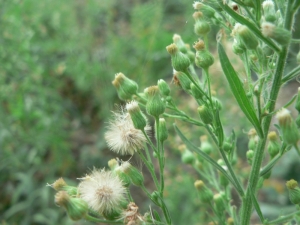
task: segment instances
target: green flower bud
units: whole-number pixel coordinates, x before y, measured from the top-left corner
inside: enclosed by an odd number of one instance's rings
[[[196,49],[196,53],[195,62],[196,66],[204,69],[208,69],[214,62],[214,58],[213,58],[212,54],[205,49],[205,45],[203,41],[201,40],[199,40],[199,41],[195,43],[193,47]]]
[[[252,150],[256,150],[257,145],[258,141],[258,137],[255,129],[253,127],[248,133],[249,140],[248,145],[248,149]]]
[[[185,44],[181,38],[181,36],[177,34],[174,34],[173,37],[173,41],[176,45],[180,51],[180,52],[185,53],[187,53],[187,49]]]
[[[144,185],[144,178],[141,172],[130,164],[129,162],[123,162],[120,169],[126,174],[130,177],[132,183],[135,185],[140,187]]]
[[[177,71],[183,71],[188,68],[190,64],[191,64],[189,59],[186,55],[179,51],[178,47],[174,43],[170,45],[166,47],[166,48],[168,52],[171,56],[172,64],[173,68]]]
[[[182,87],[183,90],[188,91],[190,89],[191,85],[191,81],[187,75],[185,73],[181,72],[175,72],[173,76],[173,79],[176,79],[181,87]]]
[[[219,171],[218,172],[219,178],[219,182],[221,186],[226,187],[228,186],[229,182],[228,178],[222,173]],[[225,171],[229,170],[226,168],[228,167],[219,163],[218,164],[222,166],[222,167]]]
[[[156,118],[157,117],[159,117],[159,115],[163,114],[165,110],[165,105],[161,98],[158,86],[150,86],[152,87],[148,87],[147,90],[148,100],[146,104],[146,110],[148,114]]]
[[[201,119],[203,122],[203,123],[207,124],[211,124],[213,120],[213,116],[211,112],[209,110],[205,105],[201,105],[203,106],[199,106],[197,110]]]
[[[231,217],[230,216],[227,220],[227,225],[234,225],[234,219]]]
[[[195,187],[198,191],[200,200],[204,203],[209,203],[213,198],[213,192],[205,186],[204,182],[201,180],[197,180],[194,184]]]
[[[290,201],[294,204],[300,204],[300,187],[299,189],[298,185],[297,181],[296,181],[292,179],[288,181],[287,181],[286,185],[288,189]]]
[[[279,153],[280,149],[280,144],[278,142],[278,137],[275,131],[273,131],[268,134],[268,140],[269,140],[268,144],[267,149],[271,157],[271,159],[273,158]]]
[[[220,109],[221,111],[223,107],[222,104],[218,98],[214,97],[212,97],[212,102],[213,104],[215,109],[220,111]]]
[[[118,163],[116,159],[112,159],[108,161],[108,165],[109,167],[112,171],[117,168],[118,164]]]
[[[296,103],[295,104],[295,108],[298,112],[299,114],[300,112],[300,88],[298,88],[297,97]]]
[[[206,18],[210,19],[215,18],[215,10],[211,7],[200,2],[194,2],[193,6],[195,10],[200,10]]]
[[[192,94],[195,99],[202,99],[203,95],[203,92],[200,91],[197,87],[198,86],[196,86],[192,83],[190,83],[190,87]]]
[[[84,218],[88,211],[88,207],[87,203],[83,200],[79,198],[72,198],[68,195],[66,191],[59,191],[55,196],[55,202],[56,204],[65,208],[70,218],[75,221]]]
[[[167,96],[171,95],[170,94],[170,89],[169,85],[163,80],[162,79],[158,80],[158,81],[157,85],[162,95]]]
[[[291,116],[289,111],[287,109],[283,108],[276,114],[276,116],[279,122],[279,125],[281,129],[283,141],[288,144],[295,145],[298,141],[300,136],[296,125]]]
[[[203,18],[203,14],[200,12],[196,12],[193,14],[194,20],[195,18],[194,31],[195,33],[200,36],[204,36],[208,34],[210,31],[210,26],[208,22]]]
[[[77,187],[70,186],[65,182],[63,178],[58,178],[60,179],[56,180],[53,184],[47,185],[53,188],[54,190],[59,191],[63,191],[67,192],[68,195],[74,197],[78,196],[77,195]]]
[[[249,164],[250,165],[252,165],[252,161],[254,156],[254,151],[252,150],[248,150],[246,153],[246,157]]]
[[[145,115],[142,113],[138,104],[139,103],[135,101],[131,101],[126,104],[126,108],[128,112],[130,115],[132,121],[135,128],[139,130],[144,130],[147,124],[147,121]]]
[[[195,157],[193,153],[187,149],[184,149],[186,150],[182,153],[181,158],[182,162],[186,164],[193,164],[193,163],[195,159]]]
[[[244,45],[239,41],[236,40],[238,39],[234,39],[234,41],[232,45],[232,49],[235,54],[239,55],[244,53],[245,51],[246,50]]]
[[[277,42],[278,43],[284,46],[289,44],[291,37],[291,33],[287,30],[281,27],[277,27],[273,24],[268,22],[264,22],[261,26],[262,32],[263,35],[267,37],[271,38]]]
[[[225,195],[222,191],[221,193],[218,193],[213,196],[213,199],[216,211],[220,213],[223,213],[226,207],[225,202]]]
[[[189,58],[191,63],[194,62],[195,58],[195,54],[191,49],[189,44],[186,44],[186,48],[188,49],[186,55],[187,53],[188,58]]]
[[[224,141],[223,146],[222,146],[224,151],[228,153],[231,153],[233,149],[233,148],[232,144],[226,141]]]
[[[200,137],[201,145],[200,144],[200,149],[204,152],[209,155],[213,151],[213,147],[208,141],[208,139],[206,135],[204,135]]]
[[[258,41],[257,38],[250,30],[247,26],[239,24],[236,24],[234,28],[234,29],[233,33],[237,35],[237,37],[246,48],[251,50],[255,50],[258,45]]]
[[[121,166],[119,166],[114,170],[116,174],[120,179],[121,180],[124,187],[129,187],[131,183],[131,180],[128,174],[125,173],[123,167]]]
[[[159,141],[161,142],[165,142],[163,141],[167,140],[168,136],[168,131],[166,126],[166,122],[164,118],[160,118],[159,121]]]
[[[102,214],[105,219],[110,220],[115,220],[120,218],[122,211],[119,209],[113,209],[109,211],[104,211],[103,214]]]
[[[262,6],[264,13],[265,20],[268,22],[274,22],[276,21],[275,10],[274,4],[272,0],[265,0],[262,5]]]
[[[138,87],[137,83],[132,80],[128,78],[123,74],[121,73],[119,73],[115,75],[115,79],[112,82],[112,83],[115,87],[117,90],[118,95],[121,100],[126,100],[131,99],[132,95],[136,94],[138,89]]]

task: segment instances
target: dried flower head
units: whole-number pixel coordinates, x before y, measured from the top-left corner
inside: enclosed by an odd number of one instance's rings
[[[146,139],[141,130],[136,129],[129,114],[126,109],[122,108],[120,112],[114,112],[114,119],[109,123],[108,130],[105,134],[105,138],[108,145],[111,150],[119,154],[124,155],[128,154],[132,155],[138,150],[142,148],[147,140]],[[145,130],[147,133],[151,129],[149,125],[146,125]]]
[[[125,201],[124,195],[126,192],[126,190],[118,176],[111,172],[112,171],[98,170],[94,169],[91,174],[80,180],[82,180],[78,188],[80,194],[80,198],[87,202],[88,206],[95,211],[101,213],[101,214],[106,213],[110,213],[120,208],[121,203]]]

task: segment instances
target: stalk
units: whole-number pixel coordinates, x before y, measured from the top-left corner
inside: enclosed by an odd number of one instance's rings
[[[241,225],[247,225],[250,223],[250,219],[252,211],[252,207],[251,190],[252,187],[256,189],[259,177],[259,173],[264,154],[264,151],[267,139],[266,134],[268,133],[271,122],[272,117],[266,117],[263,121],[262,128],[263,128],[264,138],[260,139],[257,150],[255,153],[248,183],[245,197],[242,204],[241,213]],[[286,45],[279,54],[277,61],[277,65],[272,85],[270,94],[269,99],[270,104],[268,108],[270,113],[274,111],[276,102],[278,95],[282,82],[281,80],[283,75],[286,60],[288,51],[288,47]],[[289,0],[287,4],[285,15],[285,26],[284,26],[287,30],[291,30],[294,14],[295,12],[291,10],[292,2],[293,1]]]

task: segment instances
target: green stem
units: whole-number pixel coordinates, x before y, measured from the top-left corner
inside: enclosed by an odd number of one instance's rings
[[[282,81],[282,85],[283,84],[299,76],[300,72],[300,65],[298,66],[291,71],[285,76],[283,77],[281,83]]]
[[[183,121],[188,122],[197,126],[204,126],[204,124],[196,120],[189,117],[183,117],[179,115],[174,115],[166,113],[164,113],[163,116],[165,117],[179,119]]]
[[[150,173],[157,189],[159,189],[159,185],[154,169],[153,165],[150,165],[148,161],[145,157],[142,152],[138,151],[137,151],[140,157],[146,166]]]
[[[296,211],[296,212],[291,213],[284,216],[280,216],[280,217],[272,221],[266,223],[266,225],[268,225],[275,224],[273,225],[281,224],[290,220],[295,216],[298,215],[300,215],[300,211]]]
[[[272,117],[265,117],[262,125],[263,129],[264,137],[259,140],[258,146],[256,151],[254,155],[253,162],[247,187],[246,194],[245,198],[243,199],[241,211],[241,225],[247,225],[249,224],[252,211],[252,204],[251,193],[250,189],[253,187],[255,191],[258,182],[260,169],[264,154],[265,145],[267,140],[266,135],[268,133],[271,122]],[[288,47],[283,47],[281,51],[277,60],[277,65],[275,73],[273,79],[273,81],[269,98],[269,103],[268,111],[273,113],[275,106],[279,91],[281,87],[282,81],[282,77],[284,70],[288,51]],[[291,0],[289,0],[286,9],[285,16],[286,14],[285,23],[285,29],[290,30],[292,26],[294,14],[291,10]]]
[[[84,218],[88,221],[94,222],[97,223],[112,224],[123,224],[123,221],[111,221],[102,219],[96,218],[92,216],[87,214]]]
[[[163,142],[160,143],[161,148],[161,152],[159,156],[159,160],[160,174],[160,190],[161,196],[163,196],[164,188],[164,166],[165,162],[164,153],[164,149]]]
[[[215,136],[212,132],[208,126],[206,126],[206,128],[210,134],[215,143],[218,147],[218,149],[220,153],[221,154],[224,161],[231,176],[233,180],[234,181],[237,188],[237,190],[241,197],[245,196],[244,195],[244,191],[238,179],[235,174],[231,165],[224,151],[221,146],[218,145],[218,142]]]
[[[206,69],[203,69],[204,75],[205,73],[207,83],[207,87],[209,99],[211,99],[211,89],[210,78],[208,68],[204,68]]]
[[[157,152],[157,151],[156,147],[155,147],[147,134],[143,129],[142,132],[146,138],[148,143],[155,152]]]

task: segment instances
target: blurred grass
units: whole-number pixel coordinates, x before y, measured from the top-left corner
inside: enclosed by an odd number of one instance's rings
[[[56,207],[53,202],[54,192],[45,185],[62,176],[72,184],[72,180],[82,176],[90,167],[104,167],[111,156],[103,139],[103,132],[114,104],[118,102],[116,93],[111,84],[114,74],[121,71],[139,83],[143,89],[146,84],[155,84],[158,78],[170,78],[171,72],[170,60],[165,50],[165,46],[172,42],[173,32],[187,32],[192,25],[191,2],[179,1],[149,1],[135,0],[123,2],[116,0],[97,1],[65,0],[66,1],[52,0],[37,1],[31,0],[0,0],[0,101],[1,105],[0,113],[0,221],[9,224],[74,224],[65,215],[64,211]],[[190,20],[186,26],[187,16]]]

